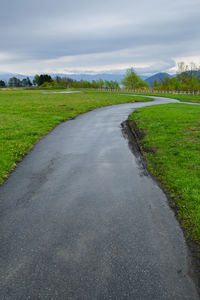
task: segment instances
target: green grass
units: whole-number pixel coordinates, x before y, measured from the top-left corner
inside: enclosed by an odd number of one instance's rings
[[[34,90],[21,89],[17,90],[0,90],[0,184],[7,177],[9,173],[15,166],[40,138],[49,132],[53,128],[62,121],[70,119],[80,114],[102,106],[110,105],[129,102],[153,100],[138,96],[140,97],[126,97],[117,95],[92,92],[85,92],[82,94],[43,94],[41,90]]]
[[[195,106],[184,104],[165,104],[163,105],[148,107],[140,109],[132,113],[129,117],[130,124],[140,132],[141,145],[143,150],[144,155],[148,163],[148,168],[152,174],[158,178],[170,195],[173,200],[173,205],[177,210],[178,216],[181,221],[182,227],[186,229],[188,237],[195,241],[200,245],[200,106]]]

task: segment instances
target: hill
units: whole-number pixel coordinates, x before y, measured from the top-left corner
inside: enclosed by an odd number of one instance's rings
[[[155,80],[157,80],[157,82],[163,81],[162,80],[166,77],[171,77],[173,76],[168,74],[168,73],[160,72],[162,73],[158,73],[152,76],[151,76],[145,80],[149,85],[151,87],[152,87]]]

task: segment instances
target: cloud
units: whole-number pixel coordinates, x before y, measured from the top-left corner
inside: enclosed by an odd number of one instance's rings
[[[133,65],[140,72],[153,72],[172,69],[180,57],[187,57],[198,56],[200,52],[199,26],[200,22],[199,18],[200,6],[199,0],[193,0],[189,2],[184,0],[167,0],[160,1],[156,0],[148,1],[142,0],[138,2],[131,0],[118,1],[110,0],[95,1],[89,0],[82,1],[78,0],[71,2],[64,0],[52,1],[40,0],[30,1],[19,0],[11,3],[7,2],[1,4],[0,19],[0,25],[3,29],[1,33],[0,54],[0,71],[16,72],[28,74],[42,72],[58,72],[111,71],[122,70]]]

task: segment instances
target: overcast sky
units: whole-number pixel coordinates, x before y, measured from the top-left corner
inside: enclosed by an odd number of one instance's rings
[[[116,0],[75,0],[71,1],[67,0],[24,0],[10,1],[0,0],[0,72],[11,72],[25,74],[46,73],[76,73],[107,72],[112,73],[120,72],[132,66],[141,74],[150,74],[162,71],[175,72],[176,62],[183,60],[187,62],[193,61],[200,66],[200,0]]]

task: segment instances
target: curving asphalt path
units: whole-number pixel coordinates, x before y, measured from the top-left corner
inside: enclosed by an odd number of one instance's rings
[[[102,108],[80,116],[73,120],[60,124],[34,147],[0,188],[0,300],[13,299],[17,300],[30,299],[84,299],[98,300],[109,299],[190,300],[199,299],[193,282],[189,275],[189,264],[187,250],[182,232],[169,206],[165,195],[143,168],[139,158],[130,151],[127,140],[123,137],[120,125],[134,109],[145,106],[178,101],[170,99],[156,98],[156,102],[125,104]]]

